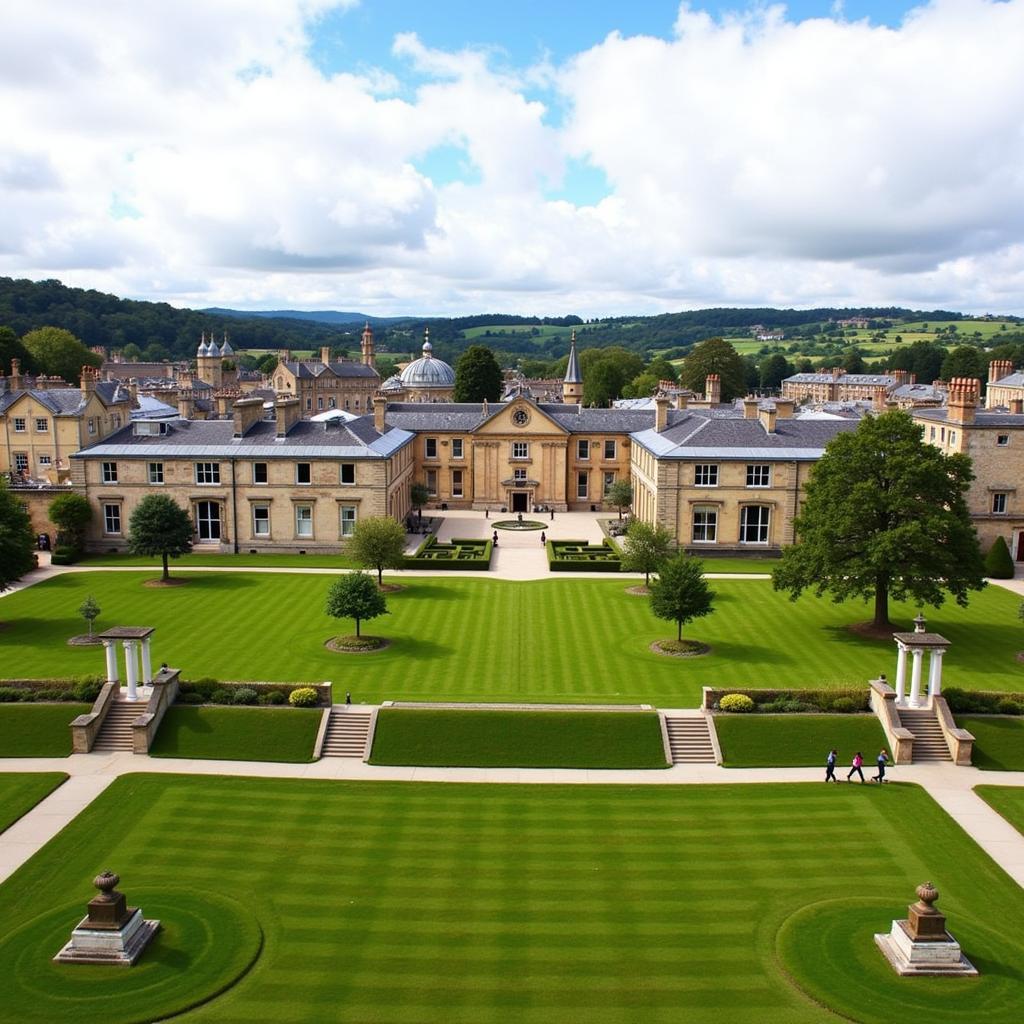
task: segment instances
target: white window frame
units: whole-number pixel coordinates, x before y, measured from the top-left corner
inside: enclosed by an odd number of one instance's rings
[[[1008,506],[1008,494],[1005,492],[996,492],[992,493],[991,514],[1001,515],[1006,514]]]
[[[430,497],[437,497],[437,469],[427,469],[425,472],[425,485]]]
[[[424,440],[424,459],[438,459],[438,439],[435,437],[426,437]]]
[[[452,498],[460,498],[464,497],[463,469],[452,469]]]
[[[523,441],[513,441],[511,444],[511,459],[521,461],[529,459],[529,442]]]
[[[40,466],[51,467],[52,465],[52,459],[50,455],[45,453],[41,453],[38,458],[38,463]]]
[[[452,438],[451,443],[451,459],[463,460],[464,456],[464,440],[461,438]]]
[[[102,464],[102,482],[106,484],[118,482],[118,475],[117,462],[104,461]]]
[[[615,439],[605,439],[603,443],[603,459],[606,461],[614,461],[617,457],[617,443]]]
[[[339,464],[339,484],[342,486],[355,486],[356,482],[356,467],[355,463],[344,462]],[[345,480],[346,473],[348,469],[351,479]]]
[[[294,513],[295,535],[296,539],[312,540],[314,536],[313,525],[313,506],[309,504],[296,504],[294,507]]]
[[[312,463],[308,462],[297,462],[295,465],[295,482],[297,486],[311,486],[312,482]],[[308,479],[304,481],[300,479],[301,471],[301,467],[306,467]]]
[[[1009,446],[1010,440],[1009,434],[997,434],[996,445],[998,447],[1005,447]]]
[[[339,529],[341,538],[347,538],[353,535],[356,525],[358,517],[357,505],[341,505],[339,512]]]
[[[265,462],[252,462],[252,480],[254,486],[266,486],[269,482],[269,464]],[[262,467],[263,480],[258,479],[258,472],[257,467]]]
[[[513,471],[513,478],[516,483],[525,483],[527,478],[526,469],[522,467],[516,467]]]
[[[271,518],[270,505],[265,503],[252,504],[252,536],[255,538],[271,538]],[[260,524],[265,524],[265,530],[260,529]],[[259,515],[262,511],[266,515]]]
[[[14,467],[16,472],[21,473],[27,473],[29,466],[29,458],[28,453],[18,452],[14,454]]]
[[[751,546],[764,546],[768,544],[770,539],[771,511],[770,506],[764,505],[743,505],[740,511],[740,525],[739,544]],[[764,520],[756,525],[758,539],[751,540],[747,538],[751,525],[747,521],[752,509],[758,509],[759,518]]]
[[[161,462],[149,462],[147,465],[147,474],[148,484],[156,486],[163,485],[165,481],[164,470],[164,464]]]
[[[616,473],[613,471],[603,471],[602,493],[602,497],[606,498],[611,488],[616,481]]]
[[[577,439],[577,461],[590,461],[590,443],[589,439]]]
[[[34,420],[35,433],[49,433],[49,420],[45,417],[36,417]]]
[[[16,433],[23,433],[27,432],[27,417],[13,417],[14,431]]]
[[[691,535],[691,542],[697,544],[717,544],[718,507],[714,506],[698,505],[693,508]]]
[[[751,488],[767,488],[771,487],[771,464],[760,464],[747,464],[746,469],[746,487]]]
[[[703,463],[694,465],[694,487],[718,487],[719,483],[719,464],[712,464]]]
[[[122,528],[121,503],[103,503],[104,536],[120,536],[122,533]]]
[[[578,500],[586,500],[589,496],[589,473],[583,472],[578,472],[576,483],[576,496]]]
[[[194,464],[195,482],[196,486],[219,486],[221,482],[220,475],[220,462],[197,462]]]

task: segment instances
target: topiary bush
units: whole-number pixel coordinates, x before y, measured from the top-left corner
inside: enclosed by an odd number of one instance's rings
[[[734,693],[723,696],[719,703],[719,708],[723,711],[734,713],[746,713],[754,710],[755,704],[753,700],[747,695]]]
[[[78,561],[79,555],[78,551],[72,547],[61,546],[54,549],[51,554],[51,565],[71,565]]]
[[[239,687],[234,690],[232,698],[232,703],[238,705],[251,705],[256,704],[259,695],[255,689],[248,687]]]
[[[1014,575],[1014,563],[1006,543],[1002,536],[998,536],[985,556],[984,562],[986,575],[991,578],[998,579],[1012,579]]]
[[[1018,716],[1024,714],[1024,705],[1017,701],[1011,698],[1005,698],[997,703],[997,710],[999,714]]]
[[[312,707],[318,705],[318,695],[316,690],[310,687],[301,687],[292,691],[288,698],[288,703],[295,707]]]
[[[257,703],[266,706],[279,706],[286,703],[286,697],[281,691],[273,690],[274,691],[264,692],[259,695]]]
[[[233,703],[233,699],[234,691],[228,688],[222,687],[211,692],[208,700],[217,704],[229,704]]]

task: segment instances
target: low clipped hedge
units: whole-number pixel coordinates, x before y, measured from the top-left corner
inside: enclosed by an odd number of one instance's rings
[[[176,703],[187,705],[213,704],[218,705],[287,706],[293,693],[302,690],[310,690],[314,695],[314,706],[319,700],[318,691],[307,684],[261,683],[227,683],[207,677],[194,680],[184,680],[180,682]]]
[[[104,684],[104,680],[96,676],[83,676],[70,678],[33,680],[25,679],[0,680],[0,703],[45,703],[64,702],[91,703],[95,701]]]
[[[489,570],[493,544],[491,540],[480,540],[456,539],[444,544],[439,543],[434,535],[429,535],[413,555],[404,559],[404,568],[411,569],[474,571],[485,571]]]
[[[749,712],[770,714],[803,713],[827,713],[850,714],[870,712],[870,691],[866,688],[839,688],[832,690],[800,689],[787,690],[765,689],[745,689],[711,690],[706,694],[705,707],[725,712],[738,710],[725,705],[727,698],[738,695],[747,696],[753,703],[753,707],[744,709]]]
[[[601,545],[592,545],[585,541],[563,540],[548,540],[546,545],[549,568],[551,572],[621,572],[621,563],[619,550],[610,539],[605,538]]]
[[[952,687],[943,690],[942,695],[946,700],[951,711],[955,714],[977,714],[1024,715],[1024,693],[1009,693],[989,691],[966,691],[960,688]]]

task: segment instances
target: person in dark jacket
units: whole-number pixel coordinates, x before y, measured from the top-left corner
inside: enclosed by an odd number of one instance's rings
[[[833,748],[827,756],[826,763],[826,771],[825,782],[831,781],[837,783],[838,781],[835,775],[835,768],[837,761],[837,750]]]

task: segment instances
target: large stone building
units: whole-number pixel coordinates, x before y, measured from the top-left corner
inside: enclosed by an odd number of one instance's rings
[[[39,378],[27,383],[21,374],[19,361],[14,359],[10,377],[0,379],[0,432],[3,442],[0,452],[0,472],[7,474],[17,483],[41,482],[57,484],[66,480],[70,472],[69,458],[72,454],[117,430],[130,421],[132,409],[129,391],[115,381],[99,381],[99,371],[91,367],[82,367],[81,388],[68,387],[63,381]]]
[[[1013,363],[1009,361],[992,360],[989,365],[985,404],[988,409],[1003,408],[1021,411],[1020,405],[1024,400],[1024,371],[1014,371]]]
[[[275,403],[275,420],[264,419],[262,398],[237,400],[230,420],[137,422],[72,456],[72,480],[86,493],[94,511],[87,546],[100,550],[120,550],[126,546],[130,516],[144,495],[163,492],[189,511],[194,524],[196,545],[226,551],[336,551],[362,516],[407,516],[410,509],[414,435],[401,429],[376,430],[372,416],[340,417],[317,423],[301,419],[298,399],[282,398]]]
[[[1019,399],[1013,411],[997,409],[979,410],[979,382],[971,377],[950,381],[948,404],[943,408],[917,410],[912,414],[915,422],[924,428],[924,439],[947,453],[961,452],[971,457],[974,477],[968,496],[968,505],[983,551],[987,551],[998,535],[1003,537],[1015,561],[1024,563],[1024,418]]]
[[[880,396],[886,396],[895,389],[907,384],[915,383],[916,378],[907,371],[897,370],[889,374],[853,374],[840,367],[828,371],[795,374],[782,380],[782,397],[796,401],[829,402],[863,400],[873,401]]]
[[[276,394],[298,398],[302,418],[309,418],[321,412],[338,409],[360,415],[371,412],[373,397],[381,386],[380,376],[375,368],[375,354],[372,328],[367,324],[361,336],[361,360],[357,362],[346,360],[332,360],[329,347],[322,347],[319,360],[282,360],[273,374],[273,384]]]
[[[454,395],[455,373],[449,364],[433,356],[432,346],[429,340],[429,329],[427,329],[421,357],[404,366],[398,374],[384,382],[381,390],[390,400],[406,402],[427,403],[450,402]]]

